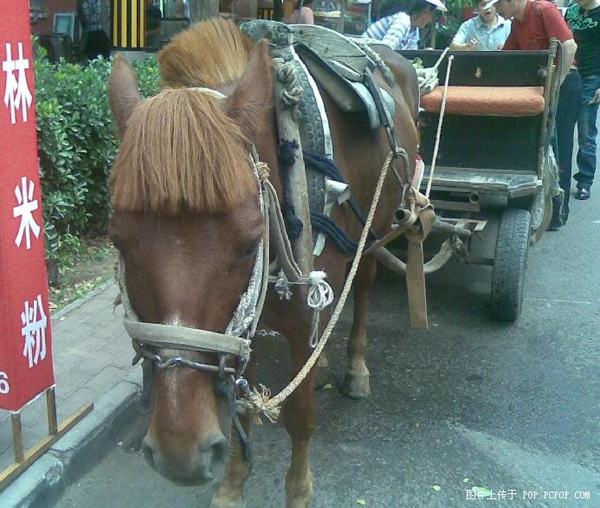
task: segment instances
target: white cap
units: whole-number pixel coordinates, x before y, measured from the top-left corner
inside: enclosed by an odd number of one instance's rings
[[[443,12],[447,12],[447,9],[443,2],[440,0],[425,0],[432,5],[434,5],[436,8],[437,9]],[[497,1],[499,0],[495,0]]]
[[[484,7],[484,10],[486,10],[494,6],[500,0],[491,0],[487,2]]]

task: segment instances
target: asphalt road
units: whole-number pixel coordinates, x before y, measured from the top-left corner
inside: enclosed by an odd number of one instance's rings
[[[600,386],[600,186],[588,202],[573,201],[570,223],[559,232],[549,233],[530,252],[523,315],[515,325],[503,325],[491,320],[488,299],[491,269],[453,264],[428,277],[430,331],[418,331],[408,328],[404,281],[388,272],[381,272],[372,298],[369,329],[372,397],[360,402],[346,399],[337,388],[343,377],[345,358],[345,338],[350,325],[348,308],[335,334],[330,355],[333,388],[317,391],[320,424],[312,448],[312,467],[315,477],[314,507],[437,507],[490,506],[491,500],[469,500],[467,490],[481,486],[497,496],[503,490],[507,497],[493,502],[501,506],[600,506]],[[210,495],[197,488],[176,487],[157,475],[148,467],[140,454],[117,445],[89,474],[66,492],[59,507],[206,506]],[[289,463],[289,443],[282,425],[265,425],[252,430],[255,466],[246,488],[248,508],[280,507],[284,505],[284,476]],[[282,386],[287,357],[283,341],[264,337],[256,353],[265,384],[273,388]],[[568,499],[544,499],[545,492],[556,492]],[[589,500],[574,499],[578,492]]]
[[[312,447],[311,462],[315,480],[314,508],[366,507],[444,507],[497,506],[600,507],[600,184],[595,184],[590,202],[572,200],[570,221],[560,232],[549,232],[530,250],[523,313],[516,325],[499,324],[491,318],[489,304],[491,269],[454,263],[427,277],[430,331],[410,330],[404,280],[382,269],[371,302],[369,315],[371,399],[359,402],[346,399],[338,389],[344,374],[346,338],[350,327],[351,305],[347,308],[333,336],[329,352],[332,388],[316,392],[320,423]],[[57,505],[61,507],[208,507],[211,491],[174,486],[150,469],[139,452],[128,450],[132,432],[129,428],[122,439],[79,483],[71,486]],[[254,427],[251,435],[255,464],[246,488],[247,508],[284,507],[284,479],[289,463],[289,442],[282,424]],[[265,336],[254,353],[261,382],[275,390],[285,385],[288,360],[284,341]],[[494,499],[472,499],[475,486]]]

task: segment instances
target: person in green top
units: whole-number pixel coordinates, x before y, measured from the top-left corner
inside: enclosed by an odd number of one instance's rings
[[[567,10],[565,18],[572,31],[577,44],[576,61],[582,80],[582,98],[578,123],[578,134],[579,148],[577,156],[578,173],[574,175],[577,185],[576,199],[585,200],[590,199],[590,189],[594,180],[597,160],[597,150],[596,141],[598,133],[596,126],[598,107],[600,103],[600,0],[576,0]]]

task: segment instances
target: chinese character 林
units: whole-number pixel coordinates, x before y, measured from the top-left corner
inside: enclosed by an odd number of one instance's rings
[[[18,58],[13,61],[12,48],[11,43],[6,43],[6,59],[2,63],[2,69],[6,74],[6,81],[4,97],[4,103],[10,109],[11,124],[15,124],[17,120],[16,112],[21,109],[22,121],[27,123],[28,113],[28,109],[32,104],[33,97],[29,89],[27,81],[26,71],[29,67],[29,59],[23,58],[23,45],[20,41],[18,44]]]

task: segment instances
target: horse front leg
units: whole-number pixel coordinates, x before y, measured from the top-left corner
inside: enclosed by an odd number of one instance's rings
[[[316,427],[316,410],[314,398],[314,385],[317,368],[313,367],[304,380],[297,388],[286,402],[283,411],[284,424],[291,439],[292,449],[291,464],[286,477],[286,486],[287,508],[306,508],[313,493],[313,480],[309,465],[309,451],[310,443]],[[291,350],[292,378],[301,370],[312,351],[309,345],[308,331],[302,327],[287,336],[290,343]]]
[[[242,508],[245,504],[243,489],[246,481],[250,474],[251,468],[250,462],[246,461],[243,456],[241,440],[234,427],[231,431],[230,450],[230,454],[227,462],[224,479],[212,499],[210,508]],[[242,415],[240,420],[247,436],[249,436],[249,415]]]
[[[241,508],[246,505],[243,491],[245,483],[249,476],[251,471],[251,463],[245,459],[242,450],[242,443],[239,435],[233,423],[231,429],[230,447],[229,456],[226,466],[224,478],[211,501],[210,508]],[[249,439],[250,431],[250,412],[239,415],[240,422],[244,431]],[[252,363],[246,371],[246,378],[251,385],[253,380]]]
[[[347,347],[348,365],[343,384],[342,391],[348,396],[355,399],[363,399],[370,395],[369,371],[366,364],[367,339],[366,328],[366,316],[368,300],[373,283],[375,279],[377,268],[377,262],[374,256],[370,255],[362,259],[355,280],[355,293],[353,323]]]
[[[242,508],[245,504],[243,489],[246,481],[250,474],[251,468],[251,463],[245,460],[242,451],[242,444],[239,436],[236,430],[232,426],[230,444],[230,454],[227,462],[224,479],[212,499],[210,508]],[[247,436],[249,434],[249,415],[241,415],[240,420]]]

